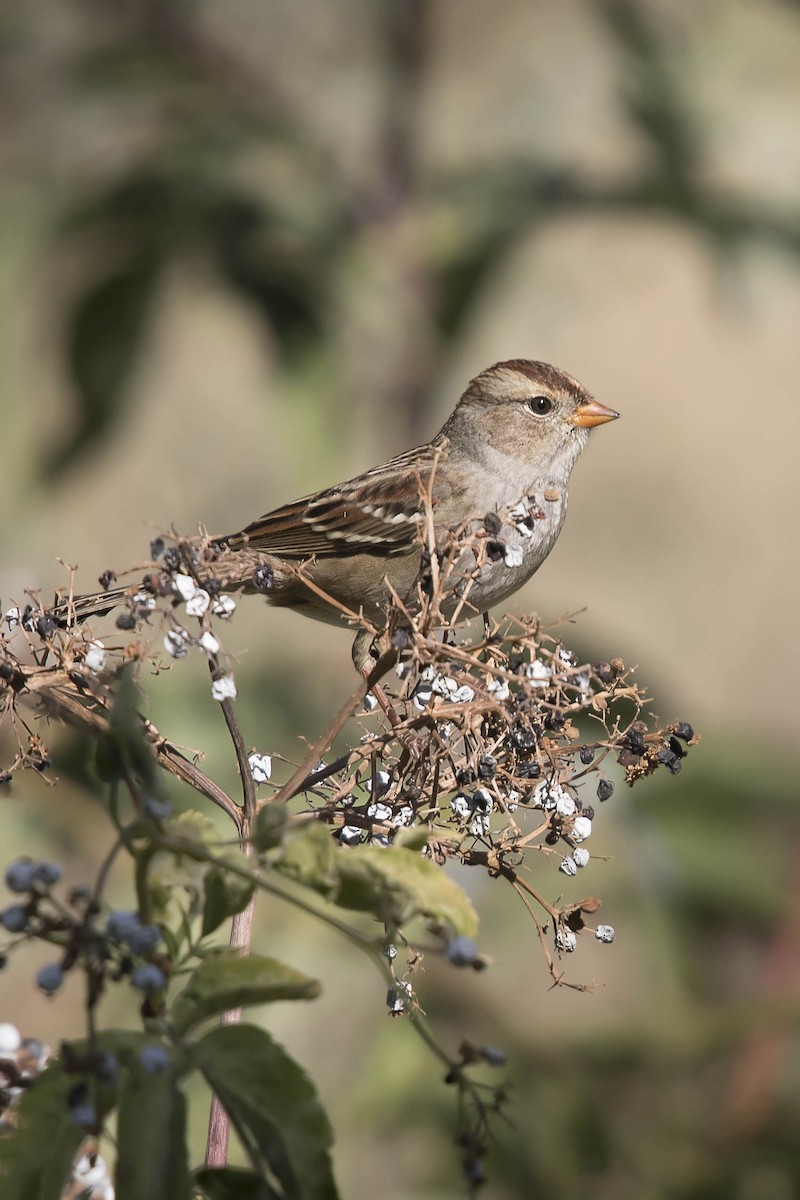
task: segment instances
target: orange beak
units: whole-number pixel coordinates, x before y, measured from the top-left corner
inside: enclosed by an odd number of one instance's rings
[[[591,399],[579,405],[573,414],[566,420],[578,427],[590,428],[600,425],[618,418],[621,414],[593,399]]]

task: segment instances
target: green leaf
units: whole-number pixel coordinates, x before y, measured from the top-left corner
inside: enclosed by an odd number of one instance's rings
[[[337,862],[340,885],[335,903],[344,908],[370,912],[386,923],[401,925],[415,916],[422,916],[449,927],[453,933],[474,937],[478,928],[478,915],[467,895],[441,868],[411,849],[358,846],[340,852]]]
[[[222,867],[211,867],[204,878],[204,903],[202,929],[203,937],[214,931],[226,919],[246,909],[255,889],[255,881],[246,879],[239,875],[227,871]],[[247,866],[251,865],[242,853],[236,852],[241,864]],[[232,855],[228,852],[224,858],[232,860]]]
[[[79,409],[76,427],[67,440],[47,461],[44,474],[48,481],[68,467],[87,450],[103,438],[122,411],[123,392],[137,359],[145,322],[161,267],[160,257],[148,250],[137,250],[130,262],[100,278],[80,297],[70,317],[68,355],[70,370],[75,383]]]
[[[442,869],[413,849],[401,846],[383,847],[365,845],[343,848],[336,843],[325,826],[315,823],[287,842],[283,856],[275,864],[276,869],[298,882],[316,890],[341,908],[371,913],[384,923],[400,926],[417,915],[448,927],[453,933],[474,937],[478,927],[477,913],[467,895]]]
[[[56,1063],[41,1074],[31,1088],[25,1091],[16,1110],[18,1123],[16,1132],[0,1140],[0,1194],[4,1200],[59,1200],[68,1178],[75,1155],[87,1132],[71,1121],[67,1097],[76,1077],[66,1078],[60,1063]]]
[[[197,1170],[194,1175],[195,1182],[201,1189],[208,1200],[278,1200],[279,1194],[273,1190],[261,1175],[250,1170],[229,1167],[219,1168],[210,1168],[204,1167]]]
[[[204,879],[210,868],[206,857],[212,846],[219,842],[219,833],[213,821],[204,814],[193,810],[187,810],[178,816],[163,823],[166,835],[186,845],[184,850],[160,850],[153,858],[148,867],[147,884],[152,904],[157,915],[164,915],[172,902],[176,902],[176,891],[182,888],[188,895],[192,912],[196,912],[204,893]]]
[[[103,772],[108,781],[121,777],[125,771],[130,772],[150,795],[165,799],[166,793],[161,773],[158,771],[152,750],[146,738],[141,716],[138,710],[140,696],[134,677],[132,665],[127,665],[120,673],[113,690],[113,701],[109,717],[109,731],[106,744],[100,743],[97,762],[98,770]]]
[[[193,1049],[193,1057],[228,1114],[257,1171],[266,1166],[279,1184],[286,1200],[336,1200],[337,1194],[330,1157],[332,1137],[328,1119],[306,1074],[265,1031],[248,1025],[222,1027],[209,1032]]]
[[[121,1094],[117,1131],[118,1152],[116,1172],[116,1200],[190,1200],[191,1190],[186,1141],[186,1101],[176,1082],[172,1067],[156,1073],[146,1071],[137,1060],[132,1060]]]
[[[431,830],[424,826],[412,826],[407,828],[400,828],[394,838],[392,844],[394,848],[401,848],[419,852],[427,845],[431,835]]]
[[[226,954],[205,960],[195,971],[186,987],[175,1000],[172,1012],[172,1021],[178,1032],[183,1034],[203,1020],[226,1011],[250,1005],[283,1000],[309,1000],[317,997],[322,989],[318,981],[270,957],[251,955],[245,957]]]
[[[284,803],[267,803],[260,808],[256,815],[251,836],[251,842],[258,853],[264,853],[281,844],[288,820],[288,806]]]
[[[312,822],[286,842],[282,856],[275,865],[279,871],[295,881],[326,895],[333,895],[337,889],[337,872],[336,865],[339,848],[333,841],[328,827],[317,822]]]

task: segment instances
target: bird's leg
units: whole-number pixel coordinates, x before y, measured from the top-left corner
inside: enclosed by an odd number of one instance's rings
[[[400,723],[400,719],[395,709],[381,684],[377,683],[370,690],[393,728],[396,728]]]
[[[353,660],[357,670],[367,679],[374,673],[383,656],[378,653],[372,633],[367,629],[362,629],[356,638],[352,650]],[[400,724],[400,719],[380,682],[375,682],[370,689],[376,700],[394,729]]]

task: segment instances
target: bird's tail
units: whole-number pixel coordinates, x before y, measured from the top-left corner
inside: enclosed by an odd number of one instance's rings
[[[140,590],[140,585],[129,585],[124,587],[111,588],[97,593],[90,593],[70,598],[61,596],[48,610],[48,614],[61,626],[66,626],[81,622],[93,616],[105,616],[115,608],[129,600]]]

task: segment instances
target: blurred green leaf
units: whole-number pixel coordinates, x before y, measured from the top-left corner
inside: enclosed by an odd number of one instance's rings
[[[361,845],[344,850],[336,857],[340,884],[335,903],[344,908],[373,913],[380,920],[390,924],[400,925],[416,916],[423,916],[439,924],[446,925],[455,934],[474,936],[478,929],[477,913],[464,891],[439,867],[416,851],[400,848]]]
[[[195,1172],[194,1179],[208,1200],[279,1200],[279,1193],[272,1189],[262,1176],[252,1171],[234,1167],[214,1168],[203,1167]]]
[[[125,388],[135,366],[145,325],[161,266],[161,259],[146,250],[91,284],[77,302],[69,318],[67,355],[70,374],[74,383],[78,410],[76,424],[65,443],[58,447],[45,464],[44,472],[46,476],[58,475],[99,442],[119,415],[124,401]]]
[[[227,954],[205,960],[195,971],[183,992],[176,998],[172,1011],[172,1021],[179,1033],[184,1034],[195,1025],[207,1018],[236,1008],[282,1000],[309,1000],[317,997],[322,989],[318,981],[270,957],[253,955],[243,956]]]
[[[130,1062],[127,1077],[121,1092],[117,1129],[116,1193],[119,1200],[189,1200],[191,1193],[186,1140],[186,1101],[178,1086],[172,1068],[149,1072],[135,1059]]]
[[[327,827],[315,823],[287,841],[282,858],[275,865],[276,869],[298,882],[315,890],[340,907],[355,911],[368,912],[384,923],[400,925],[419,915],[446,926],[454,933],[475,936],[478,926],[477,914],[466,894],[445,872],[416,850],[397,846],[388,847],[362,846],[342,848],[333,839]]]
[[[109,732],[106,738],[99,741],[96,765],[109,779],[120,778],[126,771],[140,784],[149,796],[166,799],[164,778],[157,768],[156,762],[146,738],[139,709],[140,694],[134,679],[133,667],[128,665],[121,670],[114,685],[113,700],[109,716]]]
[[[262,806],[257,812],[251,835],[252,844],[259,853],[264,853],[280,845],[287,825],[288,813],[288,806],[284,803],[269,803]]]
[[[264,206],[247,197],[231,193],[222,197],[209,214],[210,234],[214,244],[221,272],[231,287],[253,304],[272,329],[286,358],[300,357],[311,342],[323,334],[322,309],[334,246],[329,246],[327,255],[310,241],[310,230],[301,241]]]
[[[335,1200],[337,1193],[330,1156],[332,1137],[328,1119],[306,1074],[265,1031],[248,1025],[222,1027],[209,1032],[193,1049],[193,1057],[228,1114],[256,1169],[263,1163],[279,1183],[285,1200]]]
[[[17,1129],[13,1134],[0,1139],[0,1193],[4,1200],[59,1200],[68,1178],[74,1157],[87,1132],[71,1120],[67,1094],[75,1082],[74,1077],[67,1079],[60,1064],[56,1063],[41,1074],[33,1086],[24,1092],[16,1109]]]
[[[224,867],[214,866],[207,871],[204,880],[204,902],[202,928],[203,937],[214,931],[226,919],[244,910],[252,897],[255,887],[255,882],[228,871]],[[244,855],[237,852],[237,857],[242,865],[250,865]],[[229,851],[224,857],[232,860],[232,855]]]
[[[338,848],[334,842],[328,827],[317,822],[312,822],[290,837],[285,844],[280,858],[275,865],[277,870],[296,882],[312,888],[324,895],[332,897],[337,887],[336,865]]]

